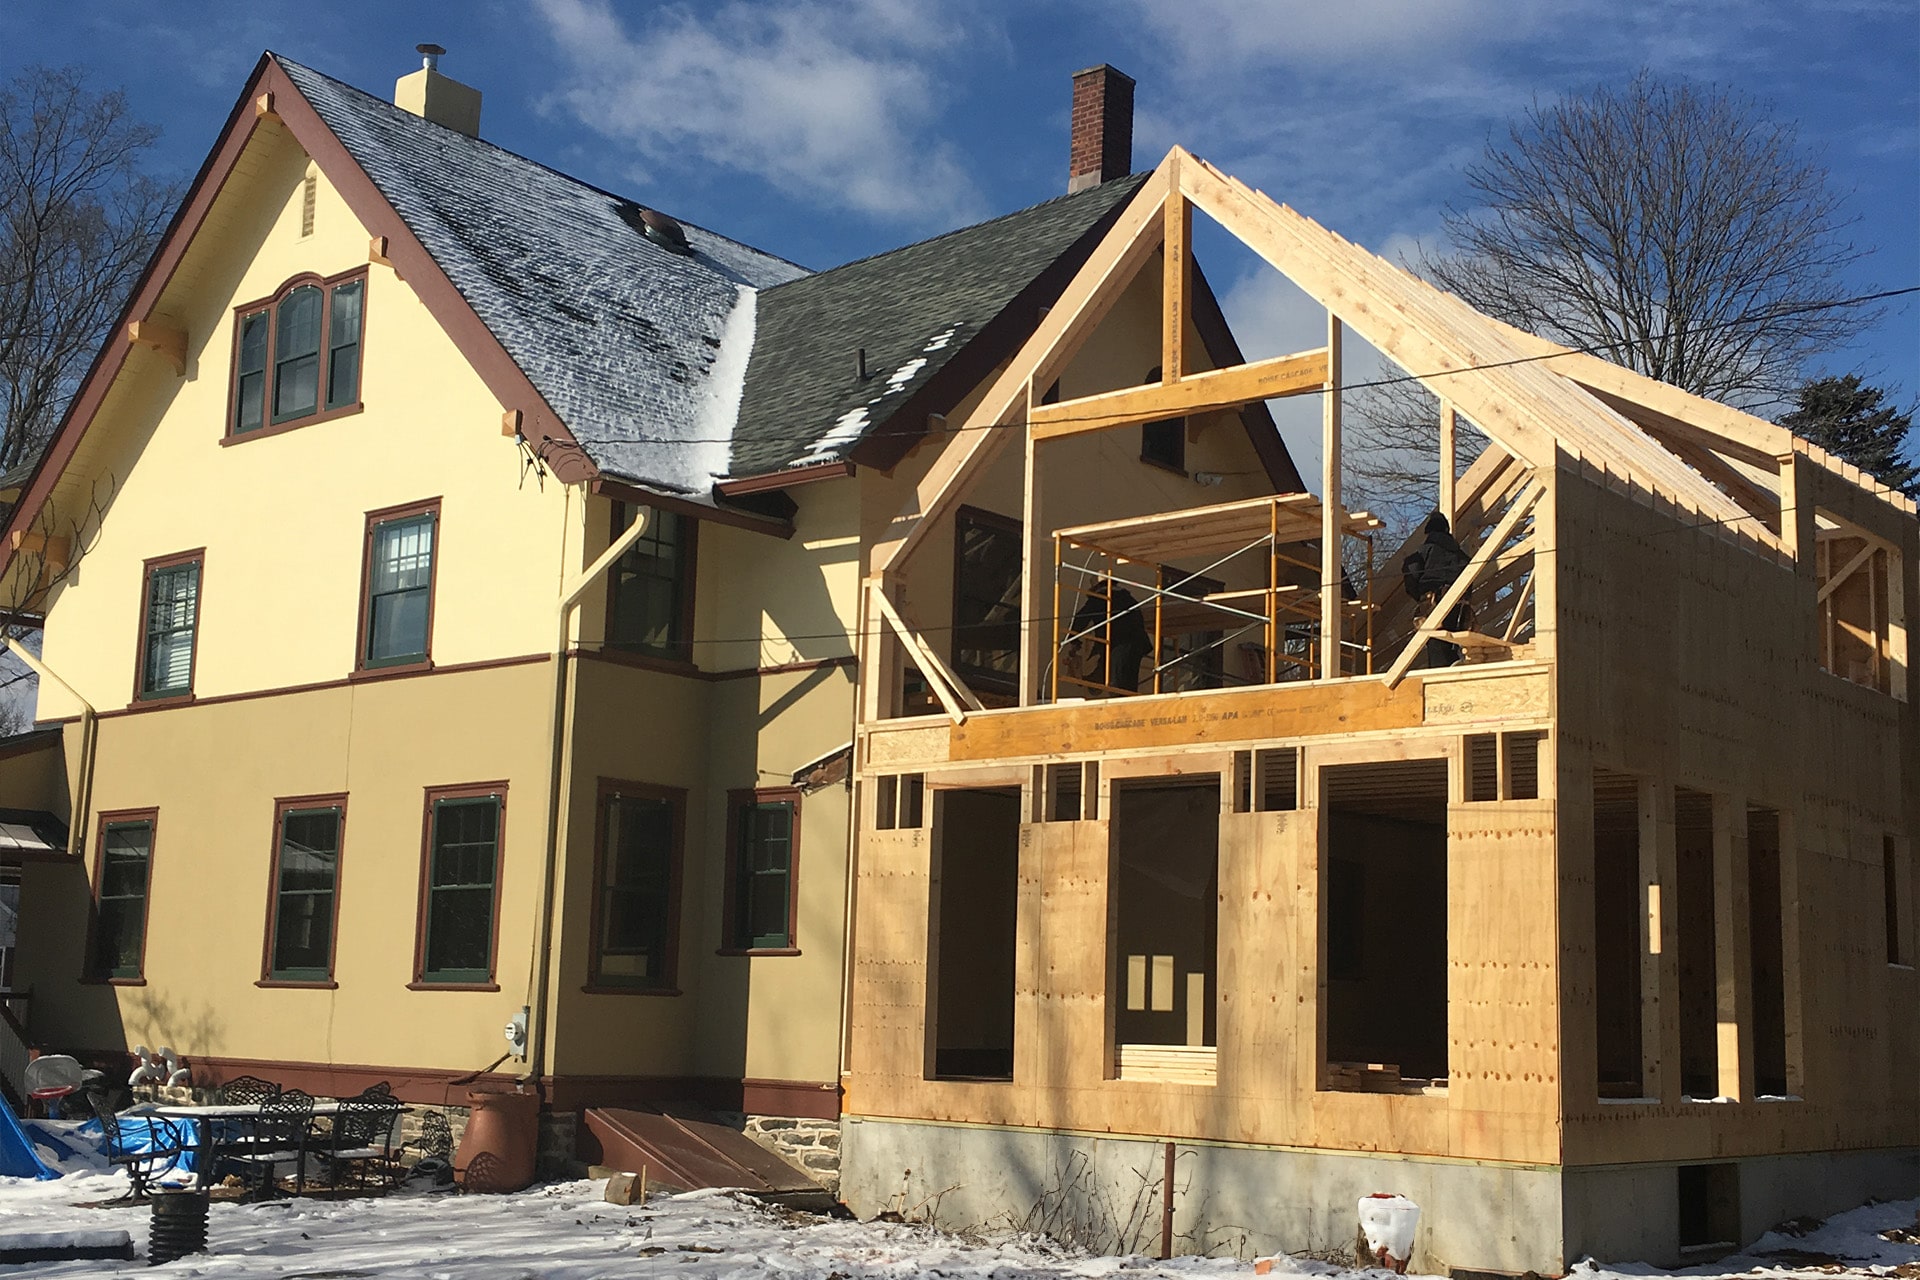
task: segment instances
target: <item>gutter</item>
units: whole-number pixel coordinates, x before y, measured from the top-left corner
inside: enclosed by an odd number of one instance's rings
[[[69,830],[69,855],[79,859],[83,851],[90,804],[93,770],[97,740],[96,712],[94,707],[38,657],[25,648],[17,639],[8,638],[5,646],[41,679],[52,683],[63,690],[81,706],[81,759],[79,779],[75,788]]]
[[[527,1071],[520,1079],[538,1084],[545,1063],[548,1004],[552,977],[553,919],[557,864],[562,847],[573,760],[572,735],[567,730],[574,690],[573,669],[569,654],[569,624],[578,599],[650,528],[651,507],[638,506],[634,520],[574,582],[563,590],[556,609],[555,672],[551,742],[551,766],[546,845],[541,891],[537,902],[535,967],[530,985],[527,1015]]]

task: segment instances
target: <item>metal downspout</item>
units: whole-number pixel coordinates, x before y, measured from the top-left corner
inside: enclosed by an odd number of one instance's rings
[[[77,857],[82,855],[89,813],[97,734],[95,708],[65,681],[51,670],[40,657],[33,654],[13,638],[7,638],[6,648],[43,680],[50,681],[64,691],[81,706],[81,731],[82,735],[80,773],[74,793],[69,834],[68,854]]]

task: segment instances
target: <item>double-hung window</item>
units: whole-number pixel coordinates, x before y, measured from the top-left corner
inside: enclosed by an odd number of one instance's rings
[[[141,636],[136,693],[138,699],[182,697],[192,694],[201,582],[204,552],[193,551],[146,562],[141,615]]]
[[[151,810],[134,813],[107,813],[100,815],[100,832],[95,871],[95,914],[91,963],[92,975],[103,980],[137,981],[144,977],[144,951],[151,869],[157,813]]]
[[[361,631],[357,666],[365,670],[429,662],[439,502],[435,500],[369,514],[367,525]]]
[[[600,788],[600,812],[592,982],[593,986],[667,992],[674,989],[677,965],[679,886],[684,830],[685,792],[670,788],[603,781]]]
[[[607,644],[612,649],[683,661],[690,657],[696,521],[660,509],[648,509],[649,525],[609,573]],[[612,537],[619,537],[643,508],[614,503]]]
[[[344,822],[345,796],[280,801],[277,806],[267,961],[263,982],[324,983],[332,981],[339,872]]]
[[[444,789],[428,792],[426,845],[417,980],[419,985],[487,986],[493,983],[498,890],[503,828],[505,784]]]
[[[730,842],[725,949],[735,951],[790,951],[796,947],[797,854],[799,792],[791,789],[734,792],[730,796]]]
[[[364,269],[328,280],[301,277],[270,299],[238,309],[232,407],[227,435],[229,440],[291,427],[359,409],[366,273]]]

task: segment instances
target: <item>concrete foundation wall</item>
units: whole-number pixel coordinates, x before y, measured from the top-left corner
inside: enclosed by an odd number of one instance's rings
[[[1920,1194],[1920,1149],[1782,1155],[1717,1162],[1737,1166],[1739,1194],[1738,1244],[1747,1245],[1779,1223],[1802,1216],[1820,1218],[1861,1205],[1870,1198],[1903,1199]],[[1591,1256],[1603,1262],[1635,1260],[1670,1266],[1681,1261],[1676,1165],[1567,1169],[1565,1176],[1565,1235],[1569,1260]]]
[[[1423,1209],[1412,1269],[1437,1274],[1455,1268],[1562,1273],[1560,1170],[1344,1153],[1175,1143],[1174,1224],[1176,1252],[1251,1257],[1279,1252],[1352,1255],[1359,1197],[1381,1190],[1407,1195]],[[849,1117],[842,1124],[841,1197],[862,1218],[888,1209],[947,1228],[984,1227],[1040,1231],[1105,1252],[1155,1252],[1160,1236],[1164,1143],[1150,1140]]]

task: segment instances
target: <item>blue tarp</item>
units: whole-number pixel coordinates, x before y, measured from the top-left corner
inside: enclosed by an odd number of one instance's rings
[[[135,1111],[120,1113],[117,1121],[121,1136],[121,1154],[143,1153],[158,1148],[169,1151],[176,1135],[185,1148],[176,1159],[164,1164],[156,1164],[155,1174],[172,1170],[195,1172],[195,1149],[198,1140],[197,1121],[184,1119],[165,1121],[159,1137],[155,1136],[156,1122]],[[101,1133],[99,1121],[94,1118],[74,1131],[98,1138]]]
[[[60,1176],[42,1161],[5,1098],[0,1096],[0,1176],[49,1180]]]

